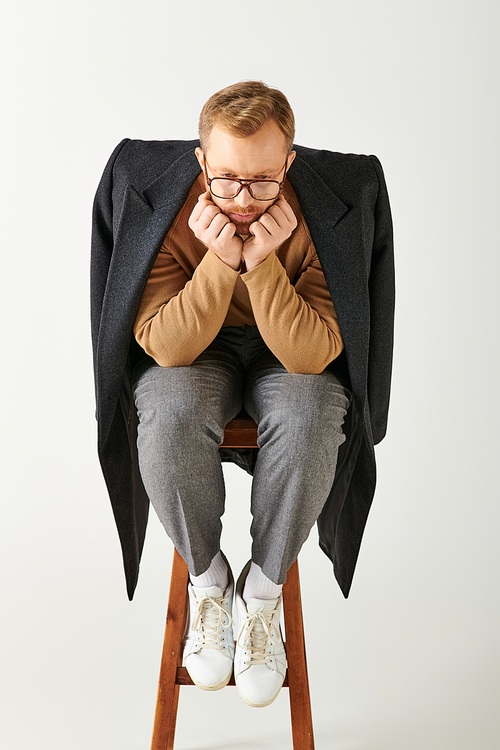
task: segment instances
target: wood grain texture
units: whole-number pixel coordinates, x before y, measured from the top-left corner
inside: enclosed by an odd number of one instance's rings
[[[182,664],[182,643],[186,617],[188,572],[187,565],[176,550],[174,550],[165,633],[161,662],[156,706],[151,750],[173,750],[178,701],[179,697],[179,685],[176,680],[177,668]]]
[[[257,447],[257,426],[253,420],[249,418],[237,418],[230,421],[226,426],[224,434],[224,439],[220,447],[234,448],[253,447]]]

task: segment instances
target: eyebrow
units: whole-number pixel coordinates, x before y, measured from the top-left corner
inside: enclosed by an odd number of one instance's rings
[[[253,179],[266,176],[266,177],[279,171],[280,170],[276,170],[269,169],[263,171],[256,174],[250,178],[239,178],[243,180]],[[234,171],[228,168],[221,168],[216,170],[218,172],[222,174],[226,174],[235,175]]]

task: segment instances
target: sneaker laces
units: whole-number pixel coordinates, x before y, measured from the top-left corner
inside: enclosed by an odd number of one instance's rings
[[[270,645],[274,645],[273,634],[279,635],[273,621],[273,618],[277,610],[273,610],[260,610],[251,613],[247,613],[247,619],[241,630],[238,640],[238,645],[245,650],[246,656],[245,663],[249,666],[257,664],[268,664],[273,660],[267,651]]]
[[[231,615],[221,604],[223,597],[217,599],[209,596],[205,596],[197,599],[198,607],[192,623],[191,630],[196,632],[196,641],[200,647],[218,649],[220,644],[224,639],[222,628],[229,627],[232,621]],[[228,617],[228,622],[224,624],[224,617]]]

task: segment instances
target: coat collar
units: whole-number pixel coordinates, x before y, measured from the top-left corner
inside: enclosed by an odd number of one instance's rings
[[[192,147],[178,158],[162,173],[141,192],[154,211],[165,208],[171,204],[183,205],[192,184],[200,173],[200,167],[195,154],[195,148],[199,141],[192,141]]]
[[[288,171],[287,176],[298,198],[301,209],[307,224],[315,225],[319,221],[332,229],[335,225],[349,209],[334,193],[318,174],[304,159],[297,155]]]

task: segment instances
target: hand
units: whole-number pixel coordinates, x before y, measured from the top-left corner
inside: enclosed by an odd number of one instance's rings
[[[189,219],[188,224],[197,238],[221,259],[225,263],[235,270],[240,269],[242,250],[243,243],[241,239],[236,233],[236,228],[210,198],[210,193],[207,191],[201,195]]]
[[[289,237],[297,225],[297,220],[290,205],[282,195],[277,201],[249,227],[250,236],[243,242],[243,257],[245,261],[247,271],[251,270],[261,263]]]

